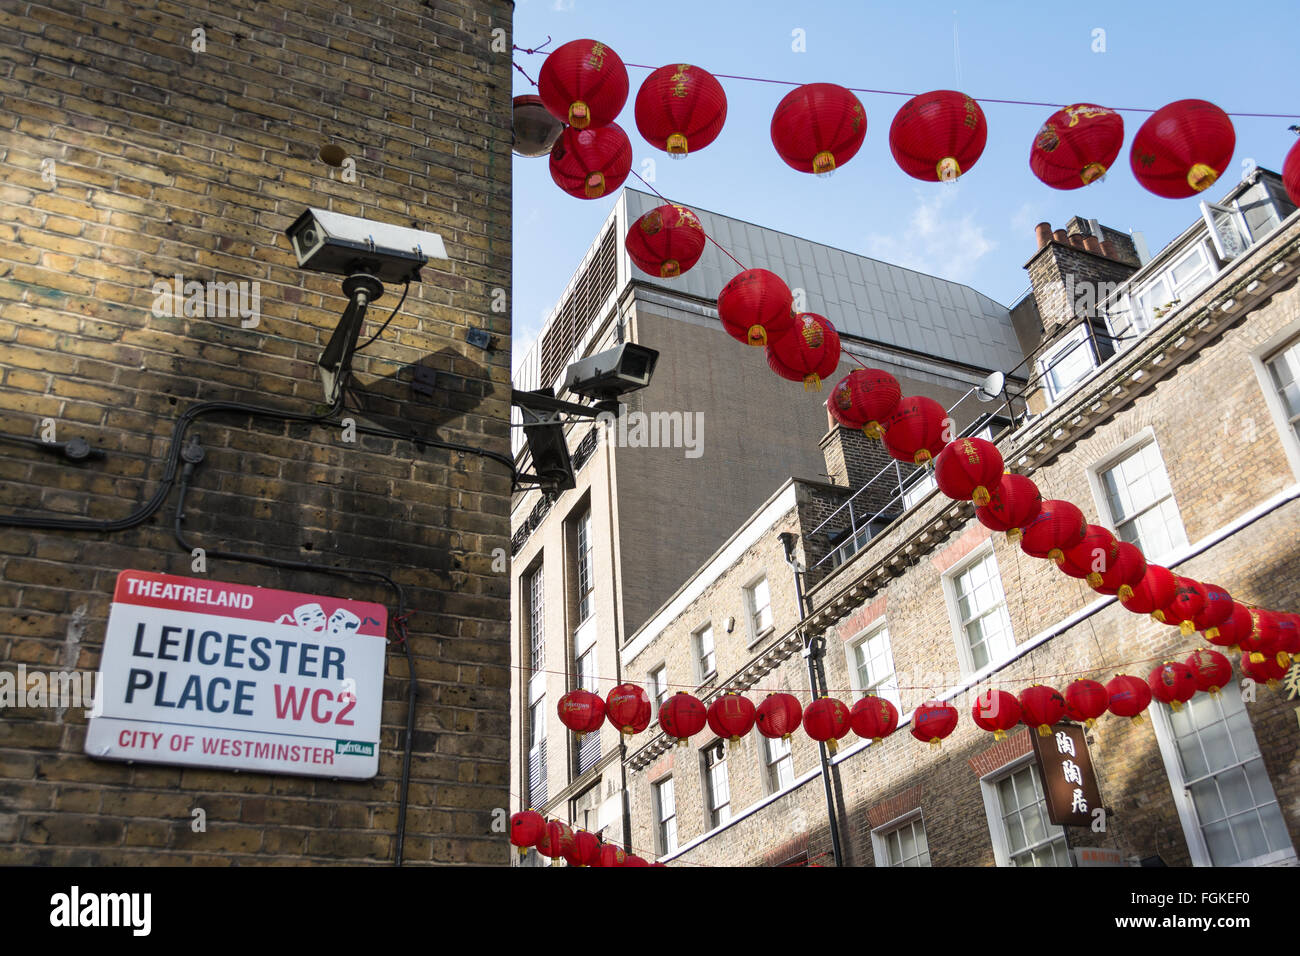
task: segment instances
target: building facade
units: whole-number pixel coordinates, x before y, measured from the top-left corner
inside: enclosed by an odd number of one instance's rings
[[[558,721],[556,702],[577,685],[605,693],[623,680],[643,682],[648,674],[626,670],[625,643],[792,473],[821,478],[825,500],[841,503],[852,480],[889,463],[877,446],[831,460],[806,436],[824,433],[828,387],[810,392],[771,373],[762,349],[747,348],[726,335],[717,317],[716,294],[741,267],[711,244],[695,267],[676,280],[651,277],[634,268],[623,248],[623,238],[638,218],[661,201],[652,195],[624,189],[556,309],[514,377],[517,390],[559,389],[568,364],[626,341],[660,352],[650,386],[626,396],[625,413],[614,428],[579,420],[566,426],[577,487],[552,496],[533,489],[516,495],[512,507],[513,674],[512,793],[516,808],[527,805],[627,844],[624,769],[618,732],[608,724],[578,745]],[[968,288],[702,210],[695,210],[707,234],[748,267],[772,268],[793,288],[797,308],[824,314],[837,326],[846,354],[835,377],[861,364],[889,368],[908,392],[926,394],[950,406],[967,399],[953,414],[963,426],[989,410],[969,396],[993,368],[1011,368],[1023,360],[1008,310]],[[516,433],[517,467],[529,471],[529,453]],[[661,689],[686,681],[674,668]],[[841,548],[853,537],[852,528],[835,541]],[[760,604],[770,596],[759,586],[754,598]],[[772,579],[771,601],[784,585]]]
[[[77,865],[355,863],[503,864],[509,859],[500,810],[508,805],[509,322],[491,303],[510,288],[510,57],[492,51],[495,30],[509,44],[513,4],[488,0],[421,2],[143,4],[107,2],[10,4],[0,25],[0,632],[0,686],[12,691],[14,677],[96,674],[116,579],[127,569],[383,604],[391,625],[382,676],[362,693],[381,694],[377,775],[359,780],[89,757],[85,752],[88,706],[9,692],[0,712],[0,863]],[[383,330],[402,290],[390,285],[371,310],[341,409],[323,402],[317,363],[347,304],[337,276],[300,269],[284,232],[309,206],[440,234],[448,257],[430,262]],[[211,312],[214,284],[240,293]],[[489,349],[469,344],[468,332],[489,332]]]
[[[699,653],[689,636],[711,628],[719,672],[694,691],[706,701],[729,689],[759,701],[769,691],[793,692],[806,706],[813,696],[803,647],[822,648],[827,691],[851,704],[867,691],[893,699],[903,717],[899,730],[879,743],[848,737],[827,758],[802,730],[787,741],[720,742],[707,731],[680,748],[652,728],[628,752],[634,842],[672,865],[1078,865],[1098,857],[1132,865],[1295,865],[1300,836],[1295,680],[1274,691],[1236,677],[1217,697],[1201,693],[1179,712],[1154,702],[1142,723],[1107,715],[1085,732],[1104,810],[1100,825],[1064,828],[1049,823],[1029,730],[1021,726],[1000,742],[971,722],[971,707],[978,693],[1129,673],[1142,678],[1163,659],[1184,659],[1206,641],[1127,610],[975,521],[971,506],[931,492],[898,502],[900,514],[850,552],[827,550],[810,534],[828,520],[798,504],[815,496],[816,484],[794,479],[744,525],[734,552],[720,553],[627,645],[625,671],[638,678],[662,658],[689,675]],[[1043,223],[1029,265],[1033,298],[1011,310],[1035,373],[1021,392],[1028,406],[996,440],[1009,469],[1031,476],[1045,498],[1064,498],[1177,574],[1222,585],[1238,600],[1285,611],[1300,606],[1293,568],[1300,554],[1300,287],[1300,219],[1270,172],[1260,171],[1231,191],[1164,251],[1142,264],[1109,232],[1076,218],[1059,234]],[[961,720],[936,750],[908,734],[917,705],[934,698],[952,701]],[[770,633],[718,626],[752,607],[750,587],[759,574],[782,582]],[[790,531],[806,587],[805,614],[797,611],[780,531]],[[861,439],[833,428],[826,448]],[[847,523],[843,504],[828,523]],[[1062,358],[1080,342],[1080,357]]]

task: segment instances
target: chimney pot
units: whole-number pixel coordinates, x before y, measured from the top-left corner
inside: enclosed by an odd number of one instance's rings
[[[1081,249],[1085,249],[1085,242],[1084,237],[1080,234],[1077,233],[1069,236],[1069,244],[1075,248]]]
[[[1105,240],[1100,243],[1101,253],[1110,259],[1118,259],[1118,252],[1113,241],[1109,240]]]
[[[1085,248],[1089,251],[1099,255],[1103,254],[1102,246],[1099,240],[1094,236],[1090,235],[1085,238]]]
[[[1058,229],[1053,232],[1052,237],[1056,242],[1068,245],[1069,243],[1069,238],[1065,229]]]
[[[1039,249],[1046,245],[1052,238],[1052,225],[1048,222],[1040,222],[1035,228],[1035,232]]]

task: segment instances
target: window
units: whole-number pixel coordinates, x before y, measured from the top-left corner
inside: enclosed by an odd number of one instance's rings
[[[526,579],[525,592],[527,596],[527,624],[530,643],[530,667],[534,672],[544,669],[544,649],[543,572],[541,562],[536,568]]]
[[[773,626],[773,621],[770,603],[770,593],[767,577],[763,577],[746,589],[746,598],[750,620],[751,643],[755,642],[765,635]]]
[[[921,814],[917,813],[902,823],[891,825],[888,829],[871,831],[877,867],[929,867],[931,863],[923,820]]]
[[[598,729],[582,735],[580,740],[575,741],[577,752],[577,773],[581,775],[597,763],[601,755],[600,733]],[[578,657],[576,670],[578,686],[594,693],[597,688],[596,661],[596,648],[594,643]]]
[[[528,804],[535,808],[543,806],[547,800],[546,719],[545,695],[540,695],[529,705],[529,791]]]
[[[572,821],[575,828],[594,833],[598,833],[598,813],[600,790],[600,783],[598,782],[573,799],[572,804]]]
[[[1078,326],[1038,361],[1052,402],[1056,400],[1073,385],[1089,374],[1097,365],[1086,327]]]
[[[657,822],[658,851],[660,856],[668,855],[677,849],[677,829],[673,777],[668,777],[654,785],[654,799]]]
[[[880,623],[872,627],[862,638],[850,643],[848,649],[851,684],[857,694],[873,694],[888,699],[901,710],[901,702],[897,682],[894,678],[894,666],[888,631],[884,624]]]
[[[1203,242],[1196,244],[1142,287],[1140,291],[1130,297],[1132,330],[1141,333],[1147,331],[1178,306],[1191,300],[1215,275],[1215,270],[1205,246]]]
[[[769,792],[774,793],[792,785],[794,780],[793,762],[790,741],[785,739],[763,737],[763,755],[765,763],[766,778]]]
[[[692,635],[694,655],[697,665],[697,679],[701,683],[716,673],[716,662],[714,650],[714,641],[712,627],[709,623]]]
[[[577,617],[579,624],[586,621],[592,611],[592,601],[594,588],[591,511],[587,509],[576,522],[576,571],[577,593]]]
[[[1037,771],[1032,763],[1022,763],[1019,767],[994,778],[982,780],[981,784],[998,866],[1071,866],[1070,857],[1063,828],[1049,823],[1045,799]]]
[[[977,671],[1011,653],[1014,643],[1004,594],[992,548],[986,547],[978,556],[944,579],[949,597],[950,611],[957,626],[960,657],[969,671]]]
[[[650,673],[648,682],[652,706],[652,720],[657,719],[659,708],[668,695],[668,685],[666,679],[666,665],[660,665]]]
[[[1195,865],[1221,866],[1266,864],[1294,860],[1295,854],[1277,800],[1261,758],[1256,738],[1239,694],[1225,693],[1217,695],[1198,695],[1174,713],[1167,705],[1158,706],[1157,735]]]
[[[1279,400],[1281,416],[1291,434],[1300,441],[1300,340],[1297,340],[1265,362],[1272,385]]]
[[[727,822],[731,817],[729,783],[725,749],[722,741],[717,741],[704,749],[703,755],[706,799],[711,829]]]
[[[1158,448],[1153,440],[1145,443],[1099,473],[1099,478],[1107,507],[1118,537],[1138,546],[1151,562],[1159,562],[1188,543],[1181,519]]]

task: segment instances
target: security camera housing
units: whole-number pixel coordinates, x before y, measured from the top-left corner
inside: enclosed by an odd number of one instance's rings
[[[581,396],[601,402],[609,402],[624,394],[647,387],[652,376],[659,356],[658,351],[635,343],[624,343],[616,347],[587,357],[569,366],[562,387]]]
[[[310,207],[286,231],[299,265],[315,271],[347,276],[362,273],[373,275],[386,284],[419,280],[421,267],[430,259],[448,259],[442,237],[435,233],[379,222]]]

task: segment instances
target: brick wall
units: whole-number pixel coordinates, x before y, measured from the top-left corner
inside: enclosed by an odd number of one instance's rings
[[[189,405],[212,398],[251,402],[299,413],[317,411],[323,393],[313,367],[344,306],[338,278],[299,270],[282,232],[308,205],[434,231],[446,241],[449,260],[429,265],[386,332],[357,359],[353,415],[508,455],[509,321],[491,302],[510,282],[510,58],[491,49],[494,28],[508,51],[512,5],[487,1],[308,3],[287,0],[146,4],[57,0],[5,7],[0,27],[0,435],[38,437],[49,418],[59,440],[82,437],[107,457],[75,464],[8,442],[0,443],[0,513],[116,518],[136,510],[158,489],[174,421]],[[369,435],[350,445],[339,428],[220,413],[190,426],[208,453],[187,498],[185,532],[201,546],[389,573],[406,588],[418,692],[405,855],[407,862],[505,863],[508,846],[492,828],[492,809],[507,806],[508,575],[492,568],[494,548],[508,548],[509,471],[498,461]],[[387,660],[379,775],[359,782],[104,762],[85,757],[82,710],[8,708],[0,727],[0,862],[55,864],[386,862],[393,858],[408,676],[405,654],[394,644]],[[171,538],[175,492],[150,520],[117,534],[0,527],[0,668],[96,669],[114,580],[124,567],[192,575],[191,559]],[[154,314],[153,284],[178,274],[191,281],[259,281],[261,322]],[[392,592],[365,582],[213,559],[206,570],[213,579],[381,601],[393,611]],[[339,142],[355,162],[354,179],[317,159],[324,142]],[[491,351],[466,344],[473,326],[493,333]],[[410,387],[417,366],[433,375],[428,395]],[[398,301],[392,286],[375,307],[381,320]],[[206,833],[190,828],[194,808],[207,811]]]

